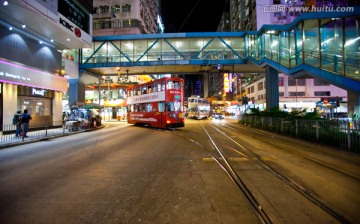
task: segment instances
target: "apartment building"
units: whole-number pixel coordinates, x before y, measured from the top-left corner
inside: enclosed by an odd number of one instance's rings
[[[161,18],[159,15],[159,0],[94,0],[93,3],[94,6],[93,11],[93,36],[106,36],[115,35],[140,34],[159,33],[163,31]]]

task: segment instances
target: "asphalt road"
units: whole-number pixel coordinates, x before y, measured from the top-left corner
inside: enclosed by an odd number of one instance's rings
[[[122,123],[108,123],[105,128],[98,130],[0,150],[0,223],[32,223],[186,223],[260,223],[242,193],[215,162],[208,160],[209,153],[189,140],[196,139],[210,149],[213,148],[197,121],[187,120],[186,127],[178,130],[168,131],[133,126]],[[360,201],[356,191],[360,186],[358,173],[360,161],[359,156],[339,151],[342,160],[338,161],[340,169],[346,169],[357,178],[341,179],[326,168],[318,174],[310,172],[303,178],[291,169],[300,169],[296,163],[304,164],[303,157],[296,158],[276,148],[269,151],[264,142],[252,137],[250,132],[231,132],[231,136],[235,136],[248,147],[270,160],[274,167],[307,187],[321,188],[312,192],[323,200],[328,194],[331,197],[324,202],[333,208],[336,201],[347,209],[334,208],[353,223],[360,221],[356,212],[360,205]],[[274,223],[338,223],[338,221],[291,190],[284,190],[285,187],[267,178],[259,168],[248,165],[247,160],[239,160],[233,165],[244,172],[244,179],[260,202],[264,205]],[[237,147],[226,144],[229,140],[215,133],[211,133],[223,148]],[[330,180],[325,177],[320,181],[318,177],[328,171],[328,177],[336,178],[335,183],[323,185]],[[294,202],[280,197],[289,192]],[[353,159],[347,168],[342,168],[347,162],[348,157]],[[275,196],[281,203],[280,207],[270,197]],[[205,125],[213,125],[211,120],[199,122]],[[333,190],[338,185],[343,183],[348,186],[340,186],[341,190]],[[231,119],[220,122],[234,123]],[[295,146],[307,148],[295,142]],[[337,196],[329,194],[336,191]]]

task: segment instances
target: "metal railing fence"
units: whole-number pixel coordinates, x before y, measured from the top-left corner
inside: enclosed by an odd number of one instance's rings
[[[93,125],[88,122],[76,121],[66,122],[65,124],[61,121],[59,122],[52,122],[51,124],[47,123],[36,123],[30,122],[28,128],[26,135],[27,137],[24,136],[24,124],[21,124],[20,129],[20,136],[16,137],[16,125],[11,124],[3,125],[0,134],[0,143],[7,143],[23,141],[30,139],[42,138],[54,136],[59,135],[63,135],[74,132],[79,131],[87,130],[93,128]]]
[[[241,124],[251,126],[257,128],[282,134],[295,137],[301,139],[322,143],[334,146],[338,146],[353,150],[360,151],[360,121],[336,120],[311,120],[293,119],[252,116],[243,116],[239,121]]]

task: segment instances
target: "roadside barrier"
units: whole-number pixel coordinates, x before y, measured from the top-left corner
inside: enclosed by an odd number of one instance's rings
[[[241,124],[286,135],[295,137],[301,139],[322,143],[334,146],[338,146],[346,148],[349,150],[355,150],[360,152],[360,121],[342,120],[311,120],[293,119],[252,116],[242,116],[239,121]]]

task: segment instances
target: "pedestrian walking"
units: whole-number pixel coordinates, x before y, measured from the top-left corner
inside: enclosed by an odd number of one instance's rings
[[[23,135],[24,137],[28,137],[27,134],[29,126],[29,121],[33,118],[29,115],[31,114],[28,114],[28,110],[26,109],[25,109],[23,114],[21,116],[21,122],[23,125],[24,130],[23,131]]]
[[[12,124],[16,126],[16,130],[15,135],[16,137],[20,137],[21,133],[21,111],[17,111],[14,115],[13,120]]]
[[[63,112],[62,117],[63,124],[65,127],[66,122],[69,120],[68,116],[66,112]]]

